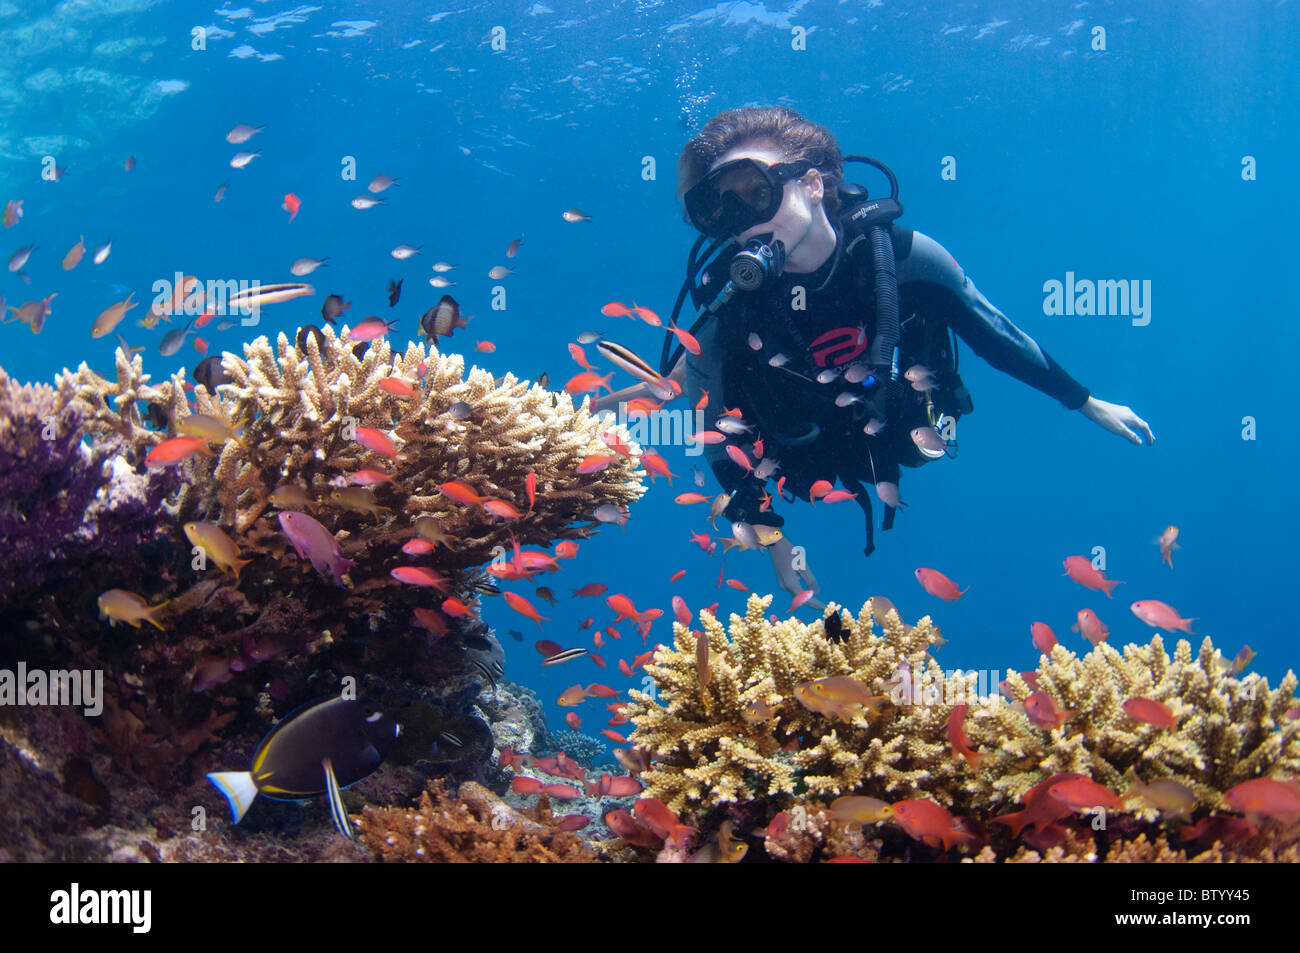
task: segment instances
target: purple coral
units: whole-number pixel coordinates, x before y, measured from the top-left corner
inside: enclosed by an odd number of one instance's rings
[[[119,454],[119,440],[102,440],[92,447],[82,442],[85,412],[61,400],[55,390],[45,385],[18,385],[0,368],[0,601],[22,589],[37,587],[52,574],[66,570],[66,564],[119,555],[153,537],[163,496],[177,486],[174,473],[136,474]]]

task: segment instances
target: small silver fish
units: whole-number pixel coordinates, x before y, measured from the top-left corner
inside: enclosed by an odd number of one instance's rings
[[[229,131],[226,136],[226,142],[233,144],[241,144],[247,141],[255,135],[265,130],[264,126],[256,127],[246,124],[238,124]]]
[[[562,213],[562,216],[566,222],[575,223],[585,221],[590,221],[590,217],[586,215],[576,208],[571,208]]]
[[[26,263],[37,246],[35,245],[30,245],[15,251],[11,256],[8,262],[8,270],[11,272],[19,272]]]
[[[417,247],[404,244],[399,244],[390,253],[392,257],[398,260],[405,260],[419,254],[422,246]]]
[[[874,485],[878,496],[882,503],[890,506],[897,507],[903,505],[901,500],[897,483],[891,482],[883,481]]]
[[[446,288],[455,285],[455,282],[440,276],[436,276],[428,281],[430,285],[436,288]]]
[[[922,450],[934,452],[944,452],[948,444],[934,427],[927,426],[913,429],[910,434],[911,438],[916,446]]]
[[[216,325],[218,331],[224,331],[229,330],[235,326],[235,322],[228,319],[224,319]]]
[[[850,392],[843,392],[836,397],[835,402],[835,406],[843,408],[862,401],[861,397]]]
[[[459,401],[452,404],[448,411],[449,416],[457,420],[462,420],[467,418],[473,414],[474,408],[468,403],[464,401]]]
[[[438,273],[444,273],[455,269],[457,266],[442,261],[438,261],[432,266],[432,270]]]
[[[291,266],[290,270],[293,275],[299,277],[308,275],[324,265],[328,258],[318,259],[307,257],[295,260]]]
[[[752,525],[743,521],[738,521],[732,524],[732,537],[743,547],[756,549],[762,547],[757,534]]]
[[[488,277],[492,280],[500,280],[512,274],[513,270],[503,266],[494,266],[488,273]]]
[[[788,363],[789,359],[786,355],[779,353],[769,359],[768,363],[771,367],[778,368],[782,367]]]
[[[859,383],[865,380],[871,373],[871,369],[868,365],[860,363],[855,363],[848,368],[844,375],[845,380],[850,383]]]
[[[754,476],[761,480],[765,480],[772,476],[775,471],[780,468],[780,463],[773,458],[765,457],[754,467]]]
[[[706,483],[705,477],[702,471],[697,467],[692,467],[692,476],[694,484],[698,487],[704,487]]]
[[[241,169],[245,167],[256,157],[260,155],[260,152],[239,152],[231,159],[229,164],[232,168]]]
[[[918,364],[908,368],[904,373],[905,379],[913,383],[929,378],[933,378],[934,372],[922,365]]]
[[[618,523],[621,525],[627,521],[628,517],[620,507],[614,504],[602,504],[594,509],[594,514],[597,520],[608,523]]]
[[[385,174],[381,174],[374,177],[368,185],[368,191],[374,194],[378,194],[397,184],[401,179],[392,177]]]
[[[739,436],[752,432],[753,428],[737,418],[729,416],[725,416],[718,419],[715,423],[716,429],[726,434],[734,436]]]
[[[886,426],[885,422],[877,418],[871,418],[864,428],[864,433],[873,436],[881,432]]]
[[[838,378],[840,374],[840,370],[833,368],[829,368],[817,374],[816,381],[821,384],[827,384],[832,382]]]
[[[577,343],[585,345],[590,344],[600,340],[602,336],[600,333],[592,331],[583,331],[577,337]]]
[[[92,262],[96,265],[102,264],[110,255],[112,244],[110,240],[94,250],[92,257]]]
[[[218,188],[214,196],[214,202],[219,203],[223,200],[229,183],[223,182]]]
[[[757,351],[761,350],[763,346],[762,340],[757,333],[751,333],[748,336],[748,345],[752,350]]]
[[[377,199],[364,195],[358,195],[351,200],[352,207],[359,210],[367,210],[381,204],[386,204],[386,200],[382,199]]]
[[[724,493],[720,493],[711,501],[709,521],[714,522],[718,516],[720,516],[729,504],[732,498],[731,494]]]

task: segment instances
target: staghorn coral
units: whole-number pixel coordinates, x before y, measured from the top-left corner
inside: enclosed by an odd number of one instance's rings
[[[196,390],[197,411],[245,422],[243,444],[227,443],[209,477],[193,473],[193,506],[242,532],[270,507],[266,496],[279,484],[299,481],[317,500],[325,498],[332,479],[365,466],[383,465],[383,459],[352,439],[349,425],[394,433],[404,456],[391,471],[395,486],[382,501],[411,518],[432,514],[458,542],[457,565],[480,565],[493,555],[493,546],[508,545],[506,525],[524,542],[547,542],[601,503],[629,504],[644,492],[634,462],[618,456],[604,472],[580,476],[573,471],[585,455],[606,450],[599,434],[607,427],[569,398],[507,375],[498,383],[487,371],[472,367],[467,375],[462,355],[427,352],[423,344],[409,344],[404,354],[395,357],[387,341],[374,341],[360,359],[327,328],[322,352],[314,335],[307,335],[303,352],[279,334],[274,352],[265,337],[245,345],[243,359],[227,353],[222,366],[234,380],[229,401]],[[529,510],[524,485],[528,472],[538,473],[537,502],[522,520],[507,523],[439,495],[437,485],[452,480],[468,483],[482,496],[504,499],[522,512]],[[413,398],[402,398],[380,388],[380,381],[394,376],[418,388],[422,375],[425,388]],[[462,401],[474,409],[468,418],[456,420],[448,411]]]
[[[197,385],[194,411],[243,425],[241,440],[225,442],[215,463],[198,454],[177,467],[185,480],[176,508],[183,519],[201,518],[229,527],[237,543],[264,550],[257,523],[274,512],[268,496],[281,484],[297,483],[315,500],[314,514],[332,530],[345,532],[349,559],[376,547],[388,556],[412,535],[411,523],[420,516],[434,516],[456,546],[437,550],[437,569],[462,569],[482,564],[510,546],[512,536],[525,544],[587,535],[588,530],[570,525],[590,516],[601,503],[629,504],[646,492],[635,458],[615,455],[605,471],[576,474],[577,463],[590,454],[609,452],[600,435],[612,429],[627,443],[627,432],[589,413],[587,401],[575,408],[571,398],[507,376],[498,381],[479,367],[466,372],[462,355],[439,353],[413,343],[398,357],[384,340],[372,342],[360,358],[327,327],[322,351],[315,335],[307,335],[301,350],[280,333],[274,347],[264,336],[244,345],[244,358],[226,351],[222,367],[234,382],[219,386],[215,395]],[[129,359],[118,349],[115,383],[99,377],[84,366],[59,378],[60,391],[89,414],[88,429],[127,438],[139,458],[164,437],[175,435],[175,421],[190,413],[182,392],[183,376],[152,386],[138,356]],[[376,501],[395,515],[383,521],[336,506],[329,495],[361,468],[383,469],[393,480],[375,489]],[[447,481],[467,483],[482,497],[504,500],[525,515],[518,519],[501,520],[480,507],[454,502],[437,491]],[[356,440],[356,428],[372,428],[396,438],[401,454],[392,462]],[[142,426],[138,405],[142,400],[167,408],[172,425],[164,435]],[[385,378],[397,378],[417,389],[415,397],[400,397],[379,386]],[[530,509],[524,485],[529,472],[537,474],[536,502]],[[466,419],[456,419],[449,410],[462,401],[474,409]]]
[[[489,790],[474,782],[463,783],[455,796],[450,795],[440,781],[431,782],[415,809],[365,807],[359,819],[360,842],[386,862],[480,862],[503,863],[526,862],[593,862],[600,858],[576,834],[556,829],[551,822],[552,812],[544,796],[528,815],[515,810]]]
[[[647,671],[657,682],[653,695],[632,691],[633,743],[651,750],[655,764],[642,775],[649,796],[662,798],[673,810],[701,815],[722,805],[733,809],[769,798],[774,806],[801,806],[815,817],[816,804],[805,799],[855,793],[888,799],[931,798],[957,814],[986,821],[1018,802],[1029,788],[1059,772],[1079,772],[1123,794],[1125,772],[1134,767],[1145,781],[1172,776],[1193,790],[1201,810],[1226,811],[1221,792],[1249,778],[1300,771],[1300,724],[1284,717],[1295,704],[1296,677],[1289,672],[1276,690],[1259,677],[1234,678],[1207,638],[1196,656],[1184,640],[1169,658],[1160,638],[1119,651],[1104,643],[1081,658],[1058,644],[1039,666],[1039,687],[1076,715],[1057,730],[1038,729],[1013,705],[974,696],[974,674],[946,676],[926,650],[940,638],[927,616],[909,628],[891,611],[876,634],[870,602],[851,620],[838,607],[846,636],[840,644],[826,639],[821,621],[807,626],[794,619],[772,622],[763,616],[771,598],[751,595],[744,618],[732,614],[729,632],[706,611],[699,619],[710,648],[708,688],[701,693],[694,634],[676,623],[674,648],[661,648]],[[805,680],[845,674],[900,703],[897,674],[901,662],[929,683],[920,704],[886,704],[878,717],[866,711],[849,722],[810,712],[794,699],[794,686]],[[1133,720],[1120,706],[1136,694],[1162,701],[1180,717],[1176,731],[1167,732]],[[971,746],[987,757],[977,771],[953,756],[946,723],[958,702],[971,704],[963,725]],[[1021,701],[1031,692],[1018,674],[1007,679],[1008,694]],[[761,721],[745,708],[759,699],[775,709],[771,718]],[[1128,806],[1140,819],[1157,816],[1147,805],[1134,801]]]

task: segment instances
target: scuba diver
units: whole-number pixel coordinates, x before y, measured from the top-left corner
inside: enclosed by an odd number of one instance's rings
[[[674,327],[688,291],[700,314],[691,329],[701,354],[688,354],[668,336],[659,372],[676,383],[692,406],[704,408],[704,426],[722,431],[727,440],[704,446],[707,461],[730,500],[724,512],[739,542],[767,548],[783,589],[793,594],[820,588],[804,560],[797,560],[773,501],[820,498],[838,481],[865,512],[867,556],[875,549],[869,483],[885,508],[882,529],[891,528],[898,509],[900,470],[956,453],[956,421],[974,408],[959,375],[955,333],[984,360],[1135,444],[1155,443],[1151,429],[1131,408],[1097,399],[981,294],[949,253],[930,237],[895,224],[902,213],[895,176],[883,163],[865,156],[844,156],[830,131],[783,106],[736,109],[716,115],[685,147],[678,163],[678,191],[687,221],[701,233],[688,259],[687,278],[672,313]],[[872,164],[890,180],[891,196],[875,198],[843,178],[845,160]],[[639,395],[667,396],[664,387],[642,384],[607,395],[596,406],[608,409]]]

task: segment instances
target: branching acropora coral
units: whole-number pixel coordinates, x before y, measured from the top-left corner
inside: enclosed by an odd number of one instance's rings
[[[462,568],[487,562],[496,547],[510,548],[512,535],[526,545],[585,533],[570,524],[591,516],[600,504],[626,505],[645,492],[636,458],[611,453],[600,434],[613,431],[627,444],[628,433],[589,414],[587,402],[575,407],[570,397],[506,375],[498,382],[485,370],[473,367],[466,376],[463,356],[426,351],[424,344],[411,344],[397,357],[385,340],[373,341],[360,357],[328,327],[321,336],[304,335],[301,349],[280,333],[274,347],[264,336],[244,345],[244,358],[226,352],[222,367],[233,383],[218,385],[216,395],[197,385],[193,412],[228,422],[241,436],[220,445],[217,463],[197,454],[180,465],[187,484],[178,507],[183,518],[199,517],[228,528],[237,541],[261,518],[274,512],[270,496],[279,487],[296,486],[307,494],[315,514],[328,528],[352,531],[376,524],[370,513],[352,514],[332,498],[350,476],[363,468],[389,476],[374,488],[375,517],[389,510],[397,516],[381,530],[364,533],[366,540],[400,543],[411,536],[414,519],[430,515],[455,543],[455,551],[440,550],[439,568]],[[84,366],[59,382],[93,413],[93,427],[120,433],[145,450],[177,432],[177,421],[191,413],[181,395],[181,377],[152,387],[137,358],[129,360],[118,350],[116,383],[101,380]],[[457,502],[439,493],[438,486],[451,481],[467,484],[481,498],[501,501],[522,515],[505,519],[477,505]],[[170,410],[171,427],[165,435],[147,430],[141,424],[136,401],[160,403]],[[583,458],[599,452],[612,457],[607,469],[594,473],[575,472]],[[527,477],[536,473],[535,502],[527,498]]]
[[[1198,656],[1181,640],[1170,658],[1158,636],[1145,646],[1129,645],[1121,653],[1104,642],[1081,658],[1058,644],[1040,663],[1037,687],[1074,715],[1056,729],[1038,727],[1011,703],[975,697],[975,674],[947,677],[927,651],[940,637],[928,616],[909,628],[891,610],[876,631],[870,602],[853,619],[841,611],[843,641],[827,639],[824,622],[770,621],[764,615],[771,598],[751,595],[744,618],[732,614],[729,632],[706,611],[698,619],[709,646],[707,687],[701,690],[696,635],[677,622],[674,648],[661,648],[647,671],[656,682],[654,695],[632,691],[633,742],[652,752],[654,766],[642,775],[647,796],[661,798],[676,812],[769,800],[786,808],[805,798],[860,794],[892,801],[929,797],[954,813],[986,821],[1008,810],[1033,786],[1060,772],[1078,772],[1124,795],[1129,768],[1145,782],[1171,777],[1191,789],[1199,809],[1229,810],[1221,794],[1235,784],[1260,776],[1283,778],[1300,769],[1300,723],[1285,716],[1295,706],[1296,677],[1289,672],[1274,691],[1258,676],[1236,678],[1206,638]],[[810,711],[795,698],[800,682],[845,675],[893,701],[837,717]],[[1173,731],[1137,721],[1121,706],[1135,696],[1164,703],[1178,719]],[[962,702],[969,705],[963,727],[972,749],[985,756],[973,767],[954,753],[948,721]],[[929,689],[912,704],[900,704],[899,667]],[[1032,690],[1014,673],[1006,686],[1013,699],[1024,702]],[[1154,817],[1154,808],[1133,797],[1125,809]]]

